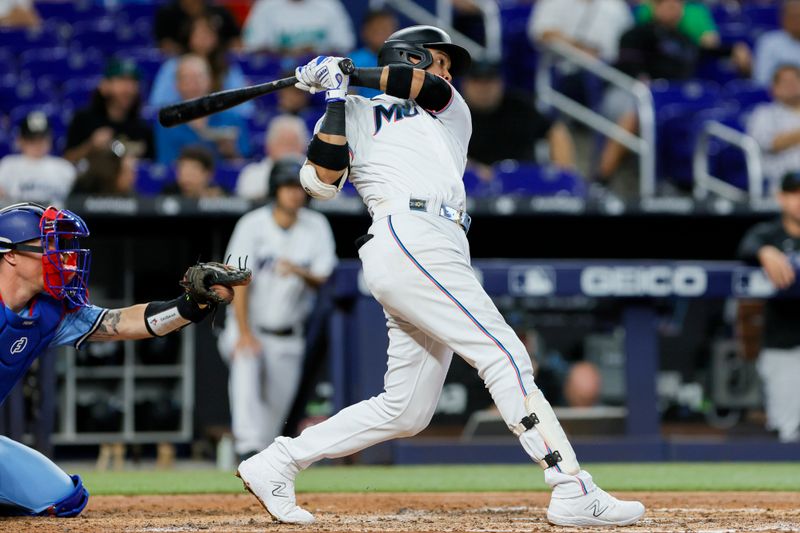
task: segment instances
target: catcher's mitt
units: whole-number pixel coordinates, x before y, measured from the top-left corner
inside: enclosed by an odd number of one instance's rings
[[[199,304],[226,304],[231,302],[211,288],[215,285],[222,285],[232,290],[232,286],[249,284],[252,274],[250,269],[238,267],[216,262],[209,262],[195,264],[187,270],[180,284],[195,302]]]

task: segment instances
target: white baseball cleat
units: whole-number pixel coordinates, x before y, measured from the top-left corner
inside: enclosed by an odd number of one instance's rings
[[[624,501],[613,497],[598,487],[590,493],[573,498],[562,499],[552,498],[547,513],[547,518],[550,523],[563,526],[625,526],[635,523],[644,515],[645,507],[639,501]]]
[[[283,474],[271,466],[264,456],[266,452],[262,452],[242,462],[239,466],[236,474],[243,482],[246,489],[253,494],[271,516],[279,522],[295,524],[310,524],[314,522],[314,518],[312,514],[297,505],[295,493],[294,479]]]

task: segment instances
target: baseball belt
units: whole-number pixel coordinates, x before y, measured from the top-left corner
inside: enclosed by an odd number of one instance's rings
[[[464,211],[442,204],[439,210],[438,215],[457,224],[463,229],[465,233],[468,233],[471,223],[471,216]],[[419,199],[411,198],[409,202],[409,209],[415,211],[428,211],[427,207],[428,201],[423,199]]]
[[[302,334],[302,328],[296,327],[292,327],[281,329],[271,329],[259,326],[257,328],[259,332],[263,334],[277,336],[281,337],[298,336]]]

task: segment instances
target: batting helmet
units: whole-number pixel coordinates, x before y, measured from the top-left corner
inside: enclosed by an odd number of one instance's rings
[[[394,32],[385,42],[378,53],[378,66],[396,64],[412,65],[417,68],[425,69],[433,63],[433,59],[429,49],[441,50],[449,55],[451,62],[450,73],[455,76],[465,73],[471,62],[470,53],[462,47],[453,43],[449,35],[444,31],[433,26],[419,25],[410,27]],[[416,64],[411,61],[410,56],[420,60]]]
[[[0,254],[15,250],[42,254],[44,291],[59,300],[65,299],[74,306],[82,306],[89,305],[87,286],[89,271],[90,251],[79,247],[79,239],[90,235],[85,223],[78,215],[66,210],[60,210],[54,207],[47,207],[34,203],[18,203],[0,210]],[[31,241],[39,241],[39,245],[23,244]]]
[[[269,177],[269,185],[268,196],[271,200],[275,198],[279,187],[286,185],[296,185],[302,187],[299,176],[300,170],[303,164],[303,159],[294,157],[286,157],[274,162]]]

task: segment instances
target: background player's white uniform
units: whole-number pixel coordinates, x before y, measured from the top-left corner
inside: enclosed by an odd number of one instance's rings
[[[296,439],[279,437],[264,456],[278,470],[292,475],[323,458],[342,457],[387,439],[413,435],[426,427],[433,415],[454,350],[478,370],[509,428],[526,416],[525,396],[535,391],[531,360],[525,348],[481,286],[470,265],[469,245],[463,227],[439,214],[442,205],[461,210],[466,205],[463,179],[472,120],[463,98],[454,89],[451,101],[438,113],[427,112],[413,101],[381,95],[370,100],[357,96],[348,96],[346,106],[346,132],[351,154],[351,180],[363,198],[374,221],[368,232],[375,236],[358,250],[368,288],[385,309],[389,329],[388,370],[385,376],[385,393],[347,408],[326,421],[307,429]],[[554,489],[553,497],[564,498],[585,494],[594,487],[590,474],[582,471],[576,476],[567,475],[556,467],[545,470],[545,478]],[[520,439],[527,453],[538,462],[550,451],[537,431],[524,431]],[[410,209],[411,200],[424,200],[425,212]]]
[[[232,425],[236,452],[242,454],[263,449],[280,433],[293,401],[301,376],[305,343],[302,326],[309,314],[314,298],[314,291],[296,274],[283,275],[275,270],[276,262],[282,259],[309,270],[313,275],[323,278],[329,277],[337,262],[334,240],[329,223],[323,215],[309,209],[301,208],[296,221],[289,229],[282,229],[273,218],[272,203],[244,215],[237,223],[229,243],[226,256],[248,258],[247,265],[253,272],[252,282],[248,289],[248,313],[250,329],[261,343],[262,353],[231,357],[239,335],[237,323],[232,306],[228,307],[225,328],[219,340],[220,353],[230,362],[229,394],[231,403]]]

